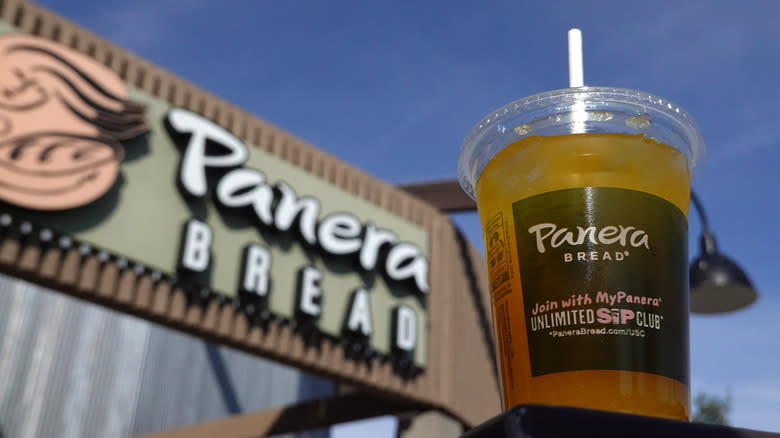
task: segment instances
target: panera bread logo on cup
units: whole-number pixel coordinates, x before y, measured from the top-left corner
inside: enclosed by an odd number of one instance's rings
[[[124,151],[121,141],[128,140],[145,132],[144,106],[129,101],[124,82],[113,71],[87,56],[62,45],[32,36],[14,34],[0,36],[0,199],[15,205],[37,210],[62,210],[83,206],[99,198],[113,186],[117,178]]]
[[[643,247],[649,250],[649,236],[645,231],[632,226],[610,225],[599,228],[594,226],[584,227],[576,226],[576,232],[552,223],[539,223],[528,228],[528,233],[535,235],[536,249],[541,254],[546,252],[546,243],[549,243],[550,247],[557,248],[565,244],[569,246],[580,246],[585,244],[594,245],[612,245],[617,244],[623,247],[629,247],[638,248]],[[629,255],[629,251],[602,252],[589,250],[589,251],[568,252],[564,254],[564,261],[569,262],[573,261],[622,260]]]

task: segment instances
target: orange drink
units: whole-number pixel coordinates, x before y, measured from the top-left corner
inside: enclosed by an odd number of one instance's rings
[[[492,301],[493,326],[502,378],[504,409],[520,404],[543,404],[572,406],[679,419],[689,419],[687,216],[690,193],[690,171],[705,147],[694,121],[683,110],[661,98],[631,90],[589,87],[554,91],[519,101],[498,110],[477,125],[465,140],[459,163],[459,178],[465,190],[476,199],[484,235]]]

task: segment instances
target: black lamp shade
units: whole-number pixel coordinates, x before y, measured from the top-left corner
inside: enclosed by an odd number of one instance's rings
[[[690,264],[690,309],[692,313],[711,314],[729,312],[743,308],[755,302],[758,295],[747,276],[732,260],[718,252],[705,252]]]

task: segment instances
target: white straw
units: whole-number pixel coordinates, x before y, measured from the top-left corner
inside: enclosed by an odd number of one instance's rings
[[[568,49],[569,71],[569,87],[573,88],[578,87],[584,86],[583,69],[582,40],[582,35],[580,30],[576,28],[573,28],[568,31]]]

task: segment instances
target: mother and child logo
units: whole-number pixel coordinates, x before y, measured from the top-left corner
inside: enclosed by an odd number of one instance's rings
[[[37,210],[64,210],[88,204],[104,195],[115,183],[124,154],[123,141],[131,139],[147,131],[144,119],[144,107],[129,100],[125,84],[115,72],[86,55],[56,43],[28,35],[12,34],[0,36],[0,199],[19,206]]]

